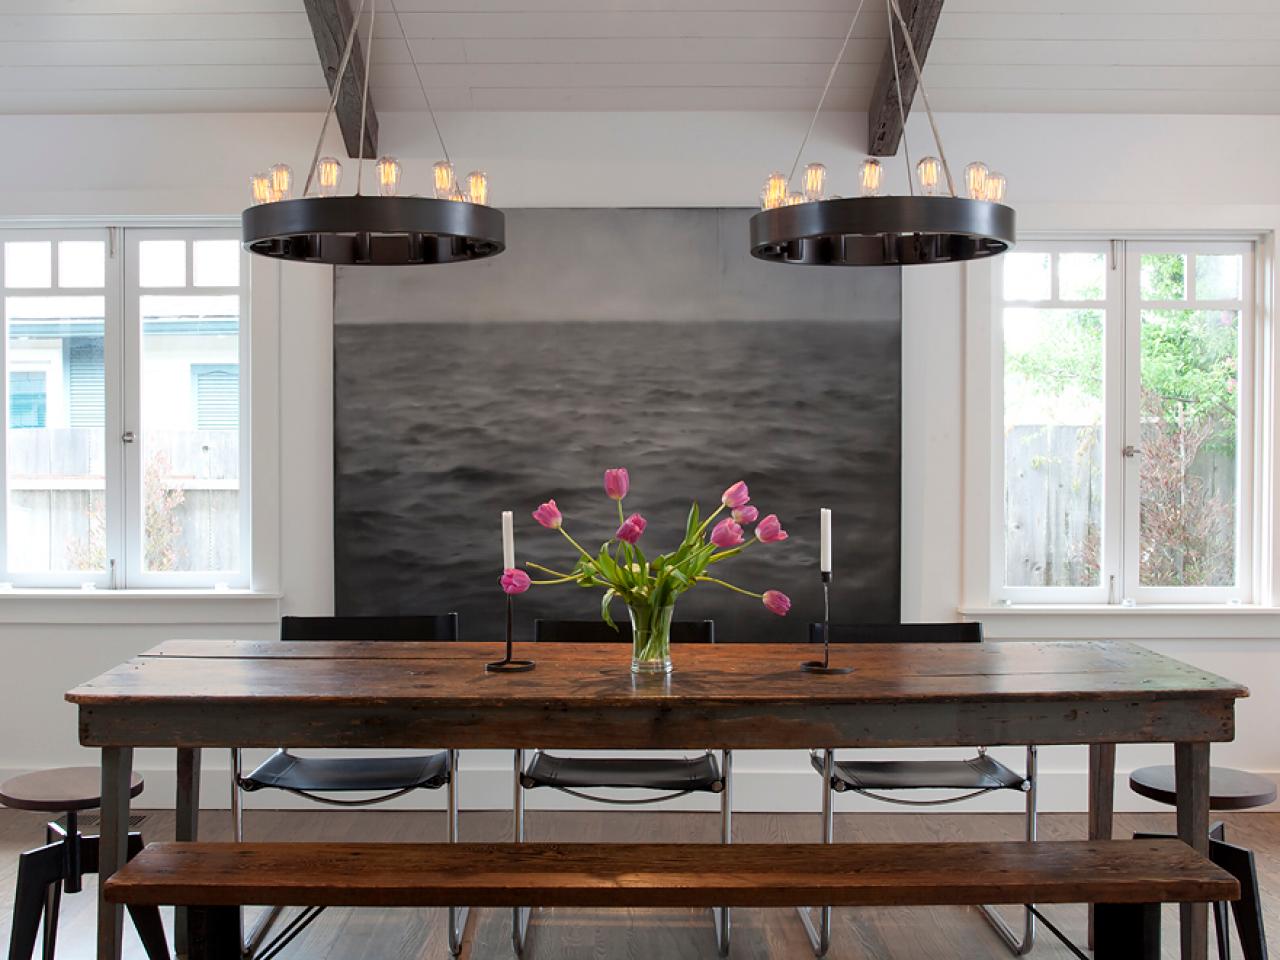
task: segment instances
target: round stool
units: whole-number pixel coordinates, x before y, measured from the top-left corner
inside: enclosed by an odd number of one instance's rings
[[[1245,960],[1266,960],[1266,941],[1253,851],[1225,842],[1225,824],[1219,822],[1211,825],[1209,859],[1237,878],[1241,887],[1241,899],[1231,904]],[[1210,767],[1210,810],[1245,810],[1270,804],[1277,799],[1277,786],[1269,780],[1248,772],[1228,768]],[[1139,795],[1163,804],[1177,806],[1175,767],[1170,765],[1141,768],[1132,772],[1129,781],[1130,788]],[[1227,903],[1219,902],[1213,905],[1219,955],[1222,960],[1229,960],[1229,949]],[[1152,834],[1136,834],[1140,839],[1159,836]]]
[[[78,813],[101,806],[101,771],[95,767],[74,767],[39,771],[15,777],[0,784],[0,803],[10,808],[65,815],[65,826],[55,820],[46,825],[46,845],[20,854],[10,945],[9,960],[27,960],[32,956],[43,918],[43,959],[54,960],[61,894],[81,892],[83,875],[96,872],[99,860],[99,837],[81,835],[78,826]],[[131,916],[150,960],[168,960],[168,948],[158,908],[130,908]],[[127,843],[127,855],[130,859],[143,848],[141,834],[130,832]],[[130,797],[137,797],[145,787],[141,776],[131,774]]]

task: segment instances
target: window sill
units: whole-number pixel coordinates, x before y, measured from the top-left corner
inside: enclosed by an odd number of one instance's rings
[[[280,593],[247,590],[198,589],[127,589],[123,590],[66,588],[16,588],[0,590],[0,624],[164,624],[183,625],[275,623],[279,618]]]
[[[1129,607],[1101,604],[1014,604],[995,606],[965,606],[958,611],[964,619],[984,621],[986,635],[993,639],[1129,639],[1148,640],[1277,639],[1280,635],[1280,608],[1257,605],[1197,604],[1148,604]]]

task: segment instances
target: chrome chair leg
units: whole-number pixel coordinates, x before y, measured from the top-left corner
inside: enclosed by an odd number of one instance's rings
[[[1024,908],[1024,922],[1021,936],[1015,933],[1004,918],[992,906],[980,905],[982,914],[1014,956],[1024,956],[1031,952],[1035,944],[1036,932],[1036,919],[1029,905]],[[1037,839],[1037,785],[1038,781],[1037,760],[1037,747],[1027,746],[1026,840],[1034,843]]]
[[[515,749],[514,755],[513,838],[515,843],[523,843],[525,838],[525,811],[523,790],[521,779],[524,766],[524,749]],[[521,959],[524,955],[531,911],[531,907],[513,907],[512,912],[512,945],[515,956]]]
[[[450,778],[447,786],[448,830],[448,842],[452,844],[459,842],[459,791],[458,750],[449,750]],[[463,937],[469,914],[469,907],[448,907],[448,948],[451,955],[456,957],[461,953]]]
[[[829,949],[831,929],[831,906],[818,907],[819,917],[816,924],[810,912],[812,908],[798,907],[797,911],[816,958],[824,958]],[[823,844],[830,844],[834,842],[834,818],[832,781],[834,773],[834,750],[827,749],[823,754],[822,816],[823,826]]]
[[[721,795],[722,831],[721,844],[732,844],[732,813],[733,803],[732,780],[732,752],[726,748],[722,753],[722,775],[724,783]],[[720,957],[728,957],[730,949],[731,929],[731,910],[727,907],[713,907],[712,912],[715,928],[717,952]]]

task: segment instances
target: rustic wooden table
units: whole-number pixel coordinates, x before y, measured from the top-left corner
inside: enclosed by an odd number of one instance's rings
[[[1192,847],[1207,853],[1209,744],[1234,738],[1234,700],[1248,695],[1247,688],[1132,644],[1119,642],[991,642],[980,644],[869,644],[838,648],[832,658],[855,668],[849,675],[811,675],[798,669],[814,650],[806,645],[756,644],[678,647],[675,673],[666,678],[633,678],[626,651],[617,645],[521,645],[516,655],[538,660],[531,674],[486,674],[482,664],[496,657],[496,644],[304,643],[172,640],[67,693],[79,709],[81,743],[102,750],[103,801],[99,874],[104,880],[123,863],[129,815],[129,779],[134,748],[165,747],[178,750],[177,840],[197,837],[200,749],[208,747],[416,748],[551,748],[768,749],[1085,744],[1090,746],[1090,838],[1110,837],[1116,743],[1173,742],[1178,773],[1178,833]],[[1207,905],[1183,906],[1183,958],[1207,960]],[[119,960],[122,931],[121,909],[99,901],[98,959]]]

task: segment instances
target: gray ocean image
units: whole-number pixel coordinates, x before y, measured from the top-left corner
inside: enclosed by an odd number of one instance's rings
[[[796,603],[790,616],[780,620],[754,601],[706,583],[682,596],[678,619],[715,618],[721,640],[803,639],[807,621],[820,618],[818,508],[827,505],[836,512],[834,620],[896,622],[899,606],[899,330],[897,322],[753,321],[574,323],[390,323],[339,325],[336,333],[336,589],[340,614],[367,614],[457,610],[465,638],[499,638],[503,621],[499,516],[504,508],[515,512],[517,559],[568,569],[576,554],[560,534],[541,528],[529,515],[543,500],[555,497],[575,538],[593,550],[617,528],[616,506],[602,494],[603,469],[626,465],[633,481],[625,506],[650,521],[640,545],[651,555],[677,546],[691,498],[712,508],[727,484],[745,479],[762,513],[777,513],[791,536],[785,543],[753,546],[747,554],[718,566],[717,574],[750,590],[781,589]],[[517,600],[517,636],[530,637],[533,617],[591,619],[599,616],[600,591],[565,585],[534,588]]]

